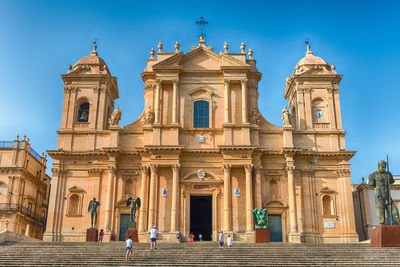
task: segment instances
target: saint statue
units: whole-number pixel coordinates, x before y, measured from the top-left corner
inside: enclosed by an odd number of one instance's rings
[[[388,218],[390,218],[390,224],[398,224],[400,220],[398,210],[395,203],[391,197],[390,192],[390,184],[394,183],[393,175],[385,170],[387,165],[385,161],[381,160],[378,164],[378,170],[370,174],[368,178],[367,184],[375,188],[375,204],[378,218],[381,225],[388,223]]]
[[[255,228],[258,229],[266,229],[268,228],[267,215],[267,209],[254,209],[252,212],[254,221],[255,223]]]
[[[97,207],[101,205],[100,204],[97,200],[96,202],[96,198],[93,198],[89,203],[88,208],[88,212],[92,213],[91,214],[91,229],[96,228],[97,216]]]
[[[289,112],[286,106],[285,105],[282,111],[282,115],[283,125],[285,127],[292,127],[291,123],[290,122],[289,116]]]
[[[260,121],[260,116],[259,112],[255,109],[253,109],[250,113],[250,120],[251,124],[258,125],[259,125]]]
[[[126,207],[130,207],[129,227],[129,229],[136,229],[136,207],[140,208],[141,206],[141,202],[140,198],[134,198],[130,197],[127,201],[126,203]]]
[[[112,114],[109,120],[109,125],[112,126],[118,126],[118,124],[121,119],[122,113],[118,106],[117,107]]]
[[[145,112],[143,119],[143,125],[145,125],[152,124],[154,120],[154,113],[151,106],[149,106]]]

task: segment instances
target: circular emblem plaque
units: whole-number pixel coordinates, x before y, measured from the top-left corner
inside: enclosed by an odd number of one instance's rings
[[[205,141],[205,136],[203,135],[199,135],[198,138],[198,142],[200,143],[204,143]]]

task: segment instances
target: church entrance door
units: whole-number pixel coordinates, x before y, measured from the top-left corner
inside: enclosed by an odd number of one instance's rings
[[[190,232],[195,235],[195,240],[199,241],[199,234],[203,234],[202,235],[204,241],[212,241],[212,196],[190,196]]]
[[[270,228],[270,241],[273,242],[282,242],[282,228],[281,215],[268,215],[268,220]]]
[[[129,226],[129,214],[121,214],[120,221],[120,226],[119,241],[125,241],[124,237],[125,239],[126,232]]]

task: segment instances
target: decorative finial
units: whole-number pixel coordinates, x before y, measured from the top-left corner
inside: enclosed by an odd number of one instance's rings
[[[154,59],[155,51],[153,47],[150,51],[151,59]]]
[[[17,135],[16,138],[17,142],[19,139],[19,135]]]
[[[175,47],[175,52],[178,53],[179,53],[180,44],[179,44],[177,40],[174,47]]]
[[[162,52],[163,46],[162,42],[160,41],[159,40],[158,48],[159,52],[158,50],[159,53]]]
[[[229,46],[227,42],[228,41],[225,41],[224,46],[225,53],[228,53]]]
[[[365,184],[365,179],[366,178],[362,177],[362,184]]]
[[[337,73],[335,69],[336,69],[335,65],[333,63],[331,66],[332,72],[336,74]]]
[[[69,74],[72,70],[72,65],[70,63],[68,66],[68,72]]]
[[[24,135],[23,139],[25,142],[26,138],[26,135]]]
[[[248,52],[249,59],[252,59],[253,54],[254,54],[252,50],[250,48]]]
[[[205,41],[203,35],[201,35],[200,38],[199,43],[198,41],[199,46],[205,46]]]
[[[240,46],[241,52],[241,53],[245,53],[245,51],[246,45],[242,42]]]
[[[306,56],[311,55],[313,55],[312,51],[310,50],[310,46],[308,43],[307,47]]]
[[[30,140],[28,137],[27,140],[28,144]]]
[[[97,56],[98,55],[97,50],[97,40],[96,38],[93,42],[93,50],[91,51],[91,55],[96,55]]]

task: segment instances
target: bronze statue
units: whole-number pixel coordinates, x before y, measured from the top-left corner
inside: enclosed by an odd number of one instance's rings
[[[267,209],[254,209],[252,212],[254,221],[255,223],[255,228],[258,229],[266,229],[268,228],[267,215]]]
[[[127,200],[126,205],[128,207],[130,207],[130,211],[129,226],[130,229],[136,229],[136,205],[139,209],[141,206],[141,202],[140,198],[137,198],[135,199],[131,197]]]
[[[385,170],[387,165],[385,161],[381,160],[378,164],[378,170],[370,174],[368,178],[367,184],[371,186],[375,187],[375,202],[378,219],[381,225],[389,223],[388,222],[385,211],[387,211],[387,216],[391,218],[391,224],[398,224],[400,220],[398,210],[395,204],[390,195],[390,184],[394,183],[393,175]]]
[[[88,212],[91,212],[91,229],[96,228],[97,216],[97,207],[101,205],[100,204],[97,200],[96,202],[96,198],[93,198],[89,203],[88,208]]]

